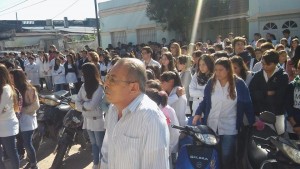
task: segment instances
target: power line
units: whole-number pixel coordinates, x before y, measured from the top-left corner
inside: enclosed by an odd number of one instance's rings
[[[0,12],[0,13],[6,11],[19,5],[28,1],[29,0],[25,0],[17,4],[5,9],[1,11]]]
[[[53,19],[60,15],[66,11],[70,8],[76,3],[80,0],[75,0],[77,1],[74,1],[71,5],[66,8],[61,12],[56,15],[51,19]]]
[[[1,16],[12,13],[17,12],[24,9],[28,8],[41,3],[46,1],[48,0],[44,0],[40,1],[36,3],[30,5],[16,10],[11,12],[5,13],[0,15]]]

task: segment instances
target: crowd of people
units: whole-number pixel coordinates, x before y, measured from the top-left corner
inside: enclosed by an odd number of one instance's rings
[[[33,133],[37,127],[36,112],[39,106],[37,93],[41,91],[58,91],[64,89],[71,90],[73,94],[77,94],[76,106],[78,110],[82,112],[84,119],[83,129],[87,130],[92,147],[93,161],[93,169],[110,169],[173,168],[179,148],[178,144],[180,137],[179,131],[170,127],[171,124],[183,126],[187,124],[187,116],[193,116],[192,124],[196,126],[200,122],[212,128],[220,137],[219,149],[222,169],[228,169],[239,168],[237,158],[241,147],[237,146],[239,135],[245,126],[255,126],[260,112],[269,111],[276,115],[276,131],[280,134],[295,140],[299,140],[300,130],[300,61],[300,46],[298,37],[290,37],[290,30],[284,30],[282,39],[278,42],[269,34],[263,39],[259,33],[254,34],[254,40],[250,42],[243,36],[235,36],[231,33],[223,40],[217,35],[216,43],[198,42],[187,44],[173,40],[167,45],[165,37],[162,44],[152,42],[135,46],[130,43],[126,45],[119,44],[115,49],[110,44],[107,49],[98,48],[94,50],[86,46],[84,49],[72,49],[59,52],[53,44],[48,52],[40,51],[36,53],[22,51],[19,57],[13,53],[6,54],[2,59],[0,66],[0,142],[5,151],[1,154],[6,154],[10,160],[14,169],[19,168],[19,155],[21,151],[16,148],[15,141],[16,137],[21,136],[29,161],[27,168],[37,168],[36,154],[31,141]],[[105,108],[102,103],[110,104],[109,109]],[[1,159],[0,167],[4,167]]]

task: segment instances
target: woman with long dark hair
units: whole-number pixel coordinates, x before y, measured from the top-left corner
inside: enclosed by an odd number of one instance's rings
[[[74,84],[76,87],[77,81],[78,83],[77,76],[78,72],[77,69],[76,64],[74,60],[74,57],[70,54],[69,54],[65,57],[67,58],[67,62],[65,62],[64,67],[65,68],[66,82],[68,84]],[[77,93],[77,91],[73,92],[76,93]]]
[[[231,61],[227,58],[223,57],[218,59],[215,63],[215,67],[213,76],[208,82],[205,88],[203,101],[200,104],[196,112],[196,114],[193,120],[193,124],[196,124],[200,118],[200,114],[204,113],[203,124],[207,125],[215,131],[220,137],[220,147],[221,163],[222,169],[231,169],[235,168],[235,149],[237,141],[237,136],[238,132],[243,125],[243,118],[245,113],[251,126],[254,122],[254,117],[252,105],[249,92],[247,87],[243,80],[234,75]]]
[[[55,91],[59,91],[64,89],[64,86],[66,82],[65,72],[65,68],[64,67],[61,63],[62,63],[62,60],[59,58],[55,58],[55,63],[53,68],[52,71],[53,84],[55,85]]]
[[[163,54],[162,55],[161,63],[162,61],[161,69],[161,73],[168,71],[176,71],[175,65],[175,61],[171,52],[166,52]]]
[[[16,146],[16,141],[15,143],[16,136],[19,132],[19,124],[15,111],[18,106],[16,95],[12,84],[10,78],[9,73],[6,67],[2,64],[0,64],[0,142],[3,146],[4,149],[8,156],[9,157],[12,169],[19,169],[20,164],[19,163],[19,158]],[[0,168],[5,168],[3,163],[2,160],[2,153],[0,153]]]
[[[86,129],[88,133],[92,145],[93,159],[94,164],[93,169],[98,169],[100,166],[99,160],[102,158],[101,151],[102,144],[105,132],[104,125],[104,111],[100,108],[103,101],[103,97],[104,93],[103,90],[102,83],[98,69],[94,63],[85,63],[82,67],[82,71],[84,79],[84,83],[81,87],[78,93],[76,101],[76,106],[79,111],[81,111],[84,118],[83,129]]]
[[[291,82],[296,76],[300,74],[300,67],[298,67],[298,63],[300,59],[300,45],[296,45],[298,46],[296,47],[294,52],[295,52],[293,57],[289,60],[288,59],[286,67],[286,71],[288,74],[289,78],[289,82]]]
[[[26,79],[26,77],[23,71],[17,69],[10,72],[10,73],[13,77],[14,84],[17,89],[21,94],[23,99],[23,104],[21,109],[21,113],[19,121],[20,125],[20,129],[23,142],[23,144],[27,153],[27,157],[29,158],[29,162],[26,166],[25,168],[36,169],[38,168],[37,165],[36,153],[34,147],[33,148],[32,138],[34,130],[36,129],[38,125],[37,124],[36,111],[39,107],[39,101],[37,92],[34,86],[31,85]]]
[[[247,85],[248,87],[253,76],[253,74],[249,71],[248,70],[248,69],[242,58],[239,56],[234,56],[230,58],[231,63],[232,62],[234,74],[243,79]]]
[[[214,68],[214,60],[212,57],[212,56],[204,54],[198,59],[198,63],[195,65],[198,65],[197,71],[193,76],[191,82],[189,86],[190,96],[191,97],[193,98],[192,111],[193,111],[192,115],[195,115],[196,109],[198,108],[199,104],[203,99],[204,93],[204,89],[208,81],[213,74]]]

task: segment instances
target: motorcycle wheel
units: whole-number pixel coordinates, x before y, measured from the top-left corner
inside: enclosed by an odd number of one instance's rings
[[[41,144],[43,140],[43,136],[41,132],[37,129],[36,129],[33,134],[32,141],[33,146],[36,152],[38,151]]]
[[[64,135],[62,139],[58,144],[59,144],[57,150],[56,155],[52,164],[51,169],[59,169],[61,166],[65,155],[68,149],[69,145],[67,139],[67,135]]]

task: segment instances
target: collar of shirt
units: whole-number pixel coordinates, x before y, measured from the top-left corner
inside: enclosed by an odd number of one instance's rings
[[[266,82],[268,82],[269,79],[266,72],[264,71],[263,70],[263,74]],[[275,70],[274,71],[270,77],[271,77],[280,69],[276,66]]]
[[[145,94],[143,93],[141,94],[132,101],[127,107],[122,110],[122,116],[123,116],[129,113],[135,113],[137,108],[141,102],[142,100],[145,96]],[[115,112],[118,112],[118,110],[116,106],[113,107],[113,108]]]

